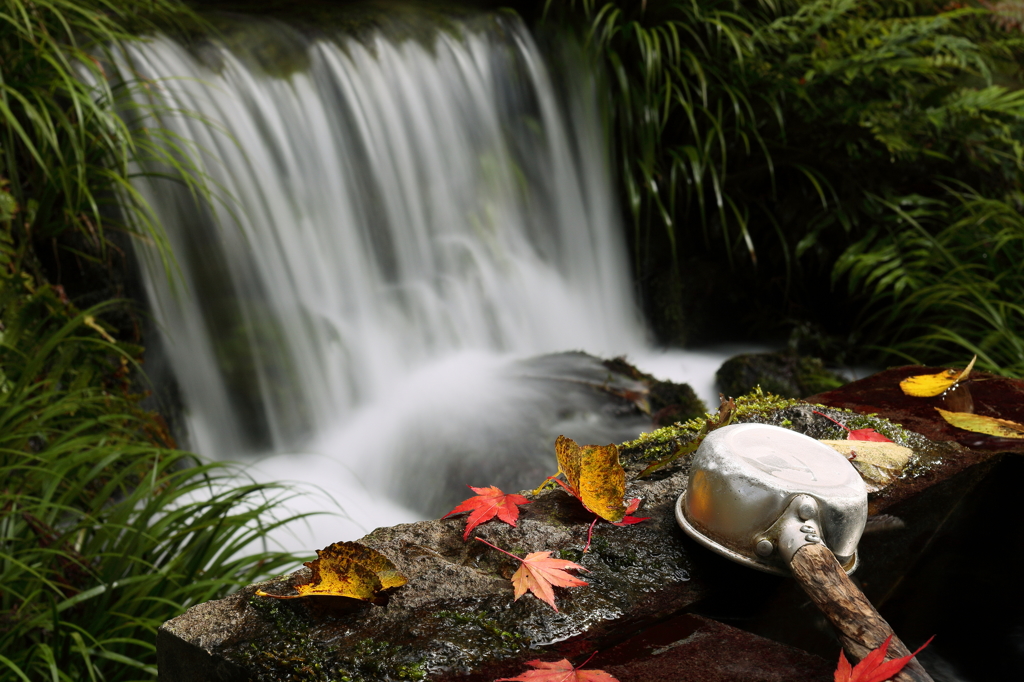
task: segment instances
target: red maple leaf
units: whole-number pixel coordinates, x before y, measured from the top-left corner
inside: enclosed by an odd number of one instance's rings
[[[847,438],[849,440],[873,441],[878,442],[894,442],[873,429],[865,428],[866,429],[849,430]]]
[[[527,661],[526,665],[533,666],[535,670],[527,671],[514,678],[501,678],[495,682],[620,682],[615,678],[601,669],[585,670],[580,669],[590,660],[589,658],[578,668],[574,667],[566,658],[555,662],[545,662],[538,660]]]
[[[618,522],[611,522],[617,526],[622,526],[634,524],[648,519],[651,517],[635,517],[630,515],[637,510],[641,502],[640,498],[633,498],[625,510],[625,514],[622,520]]]
[[[832,417],[815,410],[814,414],[824,417],[841,427],[847,431],[847,440],[873,441],[878,442],[894,442],[875,430],[870,428],[852,430]]]
[[[521,558],[502,549],[477,536],[477,540],[519,561],[521,565],[512,577],[512,582],[515,589],[514,600],[518,600],[528,590],[547,603],[557,612],[558,610],[554,600],[553,586],[565,587],[576,586],[585,586],[589,584],[567,573],[565,569],[588,570],[583,567],[568,560],[551,558],[551,551],[529,553],[525,558]]]
[[[838,665],[834,677],[834,682],[883,682],[890,679],[902,670],[916,654],[922,650],[932,641],[933,637],[912,653],[903,657],[888,661],[884,661],[892,636],[891,634],[879,647],[871,651],[862,661],[852,668],[847,660],[843,651],[841,650]]]
[[[468,539],[469,533],[476,527],[497,515],[499,519],[515,527],[519,514],[518,505],[531,503],[524,497],[517,494],[506,494],[494,485],[486,488],[479,488],[467,486],[478,495],[467,499],[442,518],[446,518],[457,513],[472,512],[469,516],[464,534],[464,541]]]

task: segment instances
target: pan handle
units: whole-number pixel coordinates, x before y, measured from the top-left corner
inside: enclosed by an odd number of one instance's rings
[[[832,623],[839,633],[843,647],[851,656],[862,659],[872,650],[880,646],[888,636],[893,635],[888,651],[887,660],[907,655],[911,652],[894,634],[892,629],[866,597],[850,579],[833,554],[824,544],[811,542],[796,549],[789,561],[790,568],[803,589]],[[914,657],[899,674],[891,679],[895,682],[934,682],[930,676]]]
[[[861,591],[857,588],[833,553],[824,543],[818,520],[820,513],[815,497],[801,493],[793,498],[786,510],[769,532],[775,538],[781,555],[802,588],[829,619],[838,632],[844,648],[850,656],[860,660],[883,643],[887,637],[893,636],[887,651],[887,659],[899,658],[911,653],[894,634],[892,629]],[[915,657],[892,679],[897,682],[934,682]]]

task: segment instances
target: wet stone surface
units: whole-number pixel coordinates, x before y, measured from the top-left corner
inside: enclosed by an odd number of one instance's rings
[[[806,399],[810,402],[821,403],[866,414],[878,414],[936,441],[952,441],[982,453],[1024,452],[1024,439],[997,438],[953,427],[937,416],[936,407],[951,411],[963,411],[1017,422],[1024,423],[1024,380],[1003,377],[980,371],[973,371],[968,380],[938,396],[927,398],[907,396],[899,389],[899,382],[910,376],[941,373],[948,368],[920,366],[905,366],[890,369],[830,391],[819,393]]]
[[[560,489],[543,491],[522,508],[518,528],[494,521],[478,526],[474,534],[518,555],[547,550],[584,566],[589,587],[555,588],[558,613],[529,593],[514,602],[510,578],[518,563],[475,540],[462,541],[463,516],[378,529],[360,541],[388,556],[409,580],[383,607],[330,597],[278,601],[253,595],[256,588],[283,595],[308,577],[308,569],[245,589],[225,599],[200,605],[163,625],[157,640],[162,682],[330,680],[492,679],[521,673],[525,660],[568,658],[578,664],[596,649],[607,653],[631,638],[656,635],[655,627],[691,609],[716,618],[715,605],[745,584],[760,585],[761,601],[770,605],[777,593],[789,608],[769,609],[743,627],[781,640],[773,634],[817,628],[813,609],[804,608],[788,579],[758,574],[714,555],[685,536],[674,521],[674,504],[687,479],[688,459],[681,456],[643,481],[630,481],[626,496],[644,499],[638,515],[652,518],[636,525],[618,527],[602,522],[595,527],[591,552],[581,553],[592,516]],[[842,429],[813,411],[820,410],[853,428],[874,428],[915,451],[908,468],[892,485],[870,496],[871,513],[906,506],[908,498],[924,500],[932,487],[944,491],[943,505],[963,493],[955,475],[973,455],[955,442],[935,443],[880,418],[756,395],[737,401],[736,419],[781,425],[821,439],[845,438]],[[657,430],[621,447],[628,478],[698,435],[702,419]],[[671,664],[683,670],[686,655],[733,659],[750,645],[725,625],[706,622],[698,627],[723,636],[715,655],[679,645],[671,655],[650,653],[650,666],[635,659],[619,680],[646,679]],[[899,579],[886,568],[889,560],[900,574],[912,562],[903,553],[873,562],[871,574],[878,585]],[[691,679],[722,680],[813,680],[819,677],[753,676],[749,670]],[[937,522],[926,516],[911,519],[917,542],[926,542]],[[839,649],[827,640],[806,647],[833,661]],[[627,665],[626,659],[607,658],[608,666]]]
[[[219,679],[297,680],[342,679],[423,679],[467,675],[498,676],[545,651],[571,656],[603,644],[620,631],[656,621],[681,610],[704,595],[703,582],[692,578],[690,563],[671,509],[686,476],[680,470],[673,476],[632,487],[629,494],[644,498],[643,514],[653,516],[648,522],[620,528],[603,522],[595,528],[591,552],[582,554],[591,515],[561,490],[545,491],[522,510],[517,528],[494,522],[479,527],[474,534],[517,554],[547,550],[587,567],[588,587],[557,589],[558,613],[529,593],[514,603],[510,577],[517,567],[513,560],[476,541],[462,542],[463,517],[378,529],[360,541],[386,555],[409,580],[382,608],[337,597],[281,601],[255,596],[253,585],[211,607],[208,603],[164,625],[160,665],[181,647],[172,638],[191,643],[245,671],[244,675]],[[259,585],[267,592],[291,593],[291,586],[306,579],[308,568],[291,576]],[[202,626],[217,620],[217,614],[230,614],[227,625],[206,632]],[[161,666],[161,680],[180,679],[165,675]]]
[[[586,667],[601,669],[620,680],[635,682],[737,682],[832,682],[834,666],[825,660],[800,650],[700,616],[686,614],[657,625],[595,656]]]

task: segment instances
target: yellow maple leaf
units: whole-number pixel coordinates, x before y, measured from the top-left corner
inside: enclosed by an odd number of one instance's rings
[[[618,448],[613,443],[606,446],[587,445],[581,446],[571,439],[564,436],[558,436],[555,448],[560,471],[565,475],[570,490],[588,509],[602,518],[614,523],[621,522],[627,511],[624,505],[625,485],[625,472],[619,461]]]
[[[1024,425],[1008,420],[963,412],[952,412],[935,408],[948,423],[958,428],[982,434],[1005,438],[1024,438]]]
[[[909,448],[890,442],[855,440],[823,440],[819,442],[830,446],[849,460],[865,482],[868,492],[875,492],[889,485],[897,479],[913,456],[913,451]]]
[[[408,581],[387,557],[375,550],[355,542],[339,542],[317,552],[318,559],[303,564],[312,570],[310,582],[294,586],[298,594],[292,595],[276,595],[257,590],[255,595],[283,599],[291,599],[309,596],[341,596],[374,602],[382,591],[404,585]]]
[[[937,374],[919,375],[908,377],[900,382],[900,387],[906,395],[917,397],[931,397],[939,395],[959,382],[965,380],[969,375],[977,359],[976,354],[967,367],[961,373],[954,369],[949,369]]]

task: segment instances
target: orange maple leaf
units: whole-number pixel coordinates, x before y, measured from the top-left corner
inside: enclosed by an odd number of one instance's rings
[[[457,513],[472,512],[469,516],[463,537],[464,541],[468,539],[469,533],[476,527],[496,516],[515,528],[519,513],[518,505],[531,503],[524,497],[517,494],[506,494],[494,485],[486,488],[478,488],[471,486],[466,486],[478,494],[476,496],[466,499],[442,518],[446,518]]]
[[[843,651],[841,651],[837,669],[834,675],[834,682],[884,682],[892,678],[904,668],[914,656],[926,647],[934,637],[927,641],[914,652],[906,656],[888,661],[884,661],[892,636],[891,634],[879,647],[871,651],[862,661],[852,668],[847,660]]]
[[[567,560],[551,558],[552,551],[533,552],[522,558],[504,550],[477,536],[477,540],[512,557],[522,564],[512,577],[512,582],[515,589],[514,600],[518,600],[528,590],[547,603],[557,612],[558,610],[554,600],[553,586],[563,587],[584,586],[589,584],[569,574],[565,570],[570,569],[587,571],[584,567]]]
[[[545,662],[538,660],[527,661],[526,665],[533,666],[535,670],[527,671],[514,678],[501,678],[495,682],[620,682],[615,678],[601,669],[585,670],[580,669],[591,659],[588,658],[579,668],[575,667],[566,659],[554,662]]]

